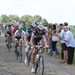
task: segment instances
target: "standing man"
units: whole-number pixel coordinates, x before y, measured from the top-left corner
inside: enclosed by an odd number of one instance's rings
[[[73,63],[74,53],[75,43],[73,35],[71,31],[69,31],[69,27],[67,26],[62,27],[64,28],[64,30],[66,33],[64,37],[64,38],[59,36],[59,38],[65,41],[66,43],[68,53],[68,57],[67,64],[71,65]]]
[[[61,48],[62,46],[61,55],[61,59],[62,57],[61,63],[65,63],[66,61],[67,51],[67,47],[65,41],[61,40]],[[60,32],[60,36],[63,37],[64,37],[65,33],[63,28],[63,24],[61,24],[63,23],[59,24]]]

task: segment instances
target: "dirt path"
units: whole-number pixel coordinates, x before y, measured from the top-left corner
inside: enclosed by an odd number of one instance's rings
[[[21,63],[20,64],[18,60],[16,60],[16,57],[14,53],[14,48],[12,48],[10,54],[8,51],[6,46],[5,45],[5,39],[2,35],[0,38],[0,75],[36,75],[33,73],[31,73],[30,69],[31,71],[31,67],[24,64],[24,61]],[[75,75],[75,67],[72,65],[68,65],[59,63],[59,60],[58,59],[52,58],[45,53],[44,54],[45,68],[45,75]],[[24,46],[23,48],[23,61],[24,59]]]

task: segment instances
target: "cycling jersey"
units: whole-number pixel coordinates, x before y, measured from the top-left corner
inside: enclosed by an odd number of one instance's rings
[[[26,34],[28,42],[30,42],[31,35],[32,33],[31,27],[30,25],[27,29]]]
[[[44,34],[47,39],[48,37],[48,31],[47,33],[46,29],[43,29],[41,34],[38,33],[37,29],[36,29],[32,32],[31,37],[38,38],[43,38],[43,36]]]
[[[25,36],[25,32],[22,30],[21,34],[19,31],[20,30],[17,30],[14,35],[17,37],[21,37]]]
[[[43,29],[41,34],[38,33],[37,29],[35,29],[32,33],[31,38],[34,38],[34,44],[37,45],[39,43],[37,42],[41,42],[39,41],[43,39],[43,36],[44,34],[47,39],[48,37],[48,31],[47,33],[46,29]]]
[[[32,30],[31,32],[31,27],[29,26],[26,31],[26,36],[31,36]]]
[[[8,35],[9,34],[11,36],[12,36],[13,28],[8,28],[7,26],[6,30]]]

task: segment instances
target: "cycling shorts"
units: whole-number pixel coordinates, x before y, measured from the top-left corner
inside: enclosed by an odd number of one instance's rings
[[[7,32],[8,35],[9,33],[9,36],[12,36],[11,32]]]
[[[16,35],[16,39],[19,41],[21,38],[22,37],[17,37]]]
[[[39,44],[42,39],[43,41],[43,38],[34,38],[34,45],[38,45],[38,42]]]

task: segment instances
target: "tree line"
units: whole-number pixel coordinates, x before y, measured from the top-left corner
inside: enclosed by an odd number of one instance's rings
[[[21,23],[23,21],[27,22],[25,23],[27,24],[33,22],[41,22],[45,25],[47,26],[49,24],[45,18],[43,18],[39,15],[32,16],[30,15],[24,15],[20,17],[17,15],[11,15],[7,16],[6,14],[2,14],[0,17],[0,23],[12,23],[13,20],[17,20],[16,21]]]

